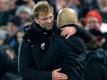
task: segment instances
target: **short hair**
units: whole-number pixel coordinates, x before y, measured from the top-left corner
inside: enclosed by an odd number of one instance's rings
[[[60,10],[57,16],[57,24],[58,28],[60,28],[66,25],[72,24],[76,24],[75,23],[78,18],[77,19],[78,16],[75,10],[74,10],[70,8],[62,8],[64,9]]]
[[[33,11],[33,14],[34,18],[38,18],[38,17],[41,11],[42,12],[49,13],[47,12],[52,11],[53,13],[53,9],[51,5],[46,1],[41,1],[37,3],[34,7],[32,11]]]

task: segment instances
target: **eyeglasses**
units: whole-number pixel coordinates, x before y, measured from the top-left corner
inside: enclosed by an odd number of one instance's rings
[[[49,16],[51,17],[39,17],[38,19],[42,20],[43,21],[51,20],[54,19],[54,16]]]

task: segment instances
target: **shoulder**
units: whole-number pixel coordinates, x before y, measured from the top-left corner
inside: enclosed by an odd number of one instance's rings
[[[89,53],[87,56],[87,61],[86,59],[87,63],[91,63],[91,62],[95,61],[107,66],[107,51],[106,51],[101,48],[94,50],[90,52]]]
[[[37,26],[37,25],[33,23],[24,27],[24,34],[25,32],[23,39],[26,39],[24,40],[29,39],[34,39],[32,38],[37,37],[38,33],[39,34],[35,27]],[[36,34],[37,34],[37,35],[36,36]]]

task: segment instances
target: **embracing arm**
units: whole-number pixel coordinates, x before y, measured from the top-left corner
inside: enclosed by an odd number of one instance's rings
[[[60,70],[62,69],[56,69],[52,71],[45,71],[38,69],[40,70],[36,69],[36,65],[35,67],[32,62],[33,62],[31,54],[30,48],[28,44],[28,43],[23,41],[20,47],[19,52],[19,61],[18,59],[19,64],[18,65],[19,67],[18,72],[19,70],[19,75],[23,78],[29,80],[67,80],[67,78],[68,78],[66,74],[62,73],[60,73]]]

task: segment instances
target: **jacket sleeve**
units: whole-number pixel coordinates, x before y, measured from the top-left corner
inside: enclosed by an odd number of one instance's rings
[[[63,63],[61,64],[62,72],[68,75],[68,80],[84,80],[83,76],[84,78],[84,65],[83,64],[85,56],[84,54],[78,54],[73,51],[71,47],[73,46],[70,47],[70,45],[65,46],[67,45],[61,45],[62,51],[63,57],[62,55],[63,59]]]
[[[76,29],[77,29],[77,33],[76,34],[82,38],[86,43],[92,39],[93,35],[88,31],[83,28],[84,27],[77,26]]]
[[[86,80],[107,80],[107,68],[102,64],[96,61],[92,61],[87,67],[86,69],[85,76]]]
[[[18,61],[18,69],[19,75],[23,78],[25,79],[23,80],[51,80],[51,74],[52,76],[51,72],[46,71],[36,70],[36,67],[34,70],[33,66],[34,68],[33,63],[33,61],[31,56],[30,45],[29,47],[28,42],[23,40],[23,41],[20,46],[19,49],[19,54],[18,58],[19,56]]]
[[[82,38],[86,44],[87,48],[91,50],[93,49],[100,48],[100,46],[96,39],[97,38],[88,31],[83,28],[78,26],[77,28],[76,26],[77,32],[76,34]]]

